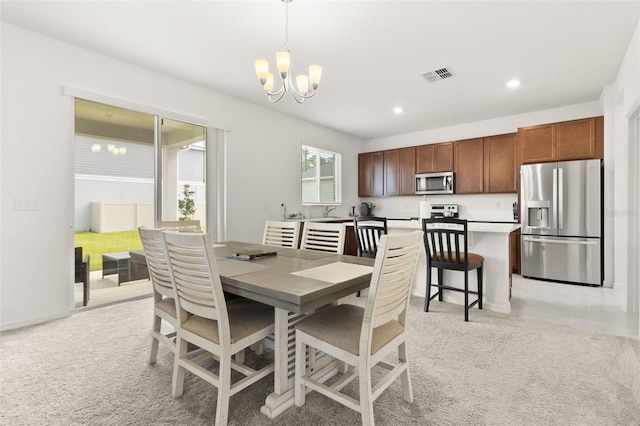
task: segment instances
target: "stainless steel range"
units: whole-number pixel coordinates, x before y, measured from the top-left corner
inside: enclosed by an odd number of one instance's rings
[[[430,218],[458,218],[458,204],[431,204],[430,213]]]

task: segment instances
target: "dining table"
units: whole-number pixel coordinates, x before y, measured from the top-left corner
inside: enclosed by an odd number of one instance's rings
[[[223,241],[214,243],[214,251],[222,285],[225,292],[263,303],[274,307],[275,327],[273,340],[274,360],[274,389],[261,408],[261,412],[270,418],[274,418],[294,404],[295,324],[313,312],[336,303],[342,298],[369,287],[372,274],[374,259],[312,250],[303,250],[236,241]],[[273,254],[247,260],[241,260],[233,257],[240,252],[249,252],[261,251]]]

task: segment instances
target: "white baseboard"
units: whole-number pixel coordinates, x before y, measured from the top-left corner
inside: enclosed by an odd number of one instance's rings
[[[6,323],[0,324],[0,331],[7,331],[25,327],[39,324],[68,317],[73,314],[73,310],[66,311],[68,312],[48,316],[29,319]]]

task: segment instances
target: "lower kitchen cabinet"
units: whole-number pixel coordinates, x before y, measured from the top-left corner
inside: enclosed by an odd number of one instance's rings
[[[511,297],[511,274],[521,274],[521,230],[519,229],[510,233],[509,237],[510,255],[510,280],[509,297]]]

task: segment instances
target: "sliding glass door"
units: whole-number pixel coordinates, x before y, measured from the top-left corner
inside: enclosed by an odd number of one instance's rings
[[[161,119],[160,173],[163,178],[157,179],[158,193],[161,207],[159,212],[161,220],[186,220],[197,219],[205,229],[206,225],[206,144],[206,127],[167,118]]]
[[[158,220],[175,220],[198,219],[205,230],[207,217],[206,158],[206,127],[146,113],[76,98],[75,103],[75,247],[82,247],[83,255],[90,255],[89,307],[152,293],[151,285],[144,275],[146,268],[136,265],[136,253],[143,249],[136,230],[140,226],[154,227]],[[84,284],[75,283],[76,307],[83,306]]]

